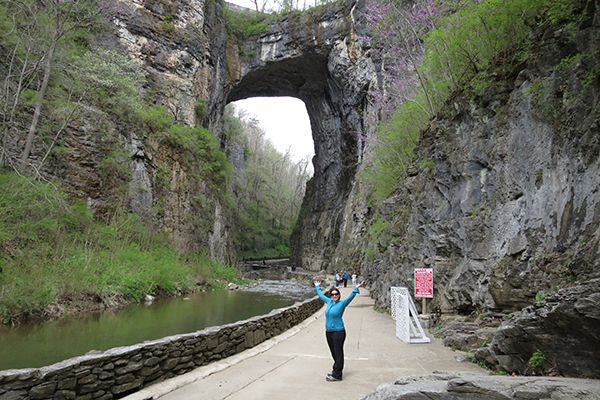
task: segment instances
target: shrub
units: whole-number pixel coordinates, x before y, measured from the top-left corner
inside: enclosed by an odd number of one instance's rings
[[[532,356],[528,362],[531,367],[536,368],[542,368],[545,360],[546,360],[546,356],[538,349]]]
[[[6,323],[44,308],[49,304],[74,294],[82,294],[98,298],[121,296],[132,301],[137,301],[145,295],[161,291],[175,294],[194,288],[194,277],[209,277],[211,264],[206,256],[199,254],[185,255],[179,252],[165,234],[155,232],[152,226],[142,220],[136,215],[118,210],[107,224],[96,221],[84,200],[69,205],[68,196],[53,185],[33,181],[2,171],[0,177],[3,194],[0,198],[0,285],[0,318]]]

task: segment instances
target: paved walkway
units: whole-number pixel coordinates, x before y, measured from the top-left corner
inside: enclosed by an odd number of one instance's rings
[[[187,374],[159,383],[127,397],[126,400],[143,400],[147,399],[174,400],[200,399],[205,400],[246,400],[274,398],[285,396],[285,400],[336,399],[361,399],[373,391],[382,383],[393,381],[401,376],[430,373],[434,371],[486,372],[471,362],[460,363],[454,359],[463,354],[444,347],[440,340],[433,338],[430,344],[406,344],[395,336],[395,321],[388,315],[374,311],[374,302],[369,296],[369,291],[363,288],[346,310],[344,316],[346,330],[344,379],[340,382],[326,382],[325,377],[331,370],[333,362],[326,343],[324,327],[325,323],[324,308],[300,325],[247,351],[197,369]],[[347,298],[352,288],[341,288],[342,298]]]

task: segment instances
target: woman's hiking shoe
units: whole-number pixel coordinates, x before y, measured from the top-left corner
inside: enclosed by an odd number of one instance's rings
[[[326,376],[326,380],[329,382],[333,382],[340,381],[343,379],[339,378],[335,378],[333,375],[329,374]]]

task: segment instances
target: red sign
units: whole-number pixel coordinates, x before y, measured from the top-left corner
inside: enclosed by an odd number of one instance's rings
[[[415,297],[433,298],[433,269],[429,268],[418,268],[414,270],[415,272]]]

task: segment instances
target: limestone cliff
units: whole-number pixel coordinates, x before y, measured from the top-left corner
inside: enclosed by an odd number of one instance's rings
[[[342,241],[336,253],[344,255],[340,268],[358,264],[380,307],[390,307],[390,286],[413,286],[413,269],[419,267],[434,268],[434,294],[429,311],[470,315],[470,321],[489,320],[531,306],[503,323],[490,348],[480,353],[478,358],[509,372],[532,373],[528,359],[539,349],[547,359],[545,367],[566,375],[599,378],[600,367],[598,301],[599,284],[600,172],[599,120],[600,80],[598,69],[600,42],[600,15],[597,1],[588,3],[589,17],[574,31],[532,32],[536,45],[527,61],[511,60],[488,72],[493,82],[482,94],[468,88],[454,95],[422,134],[416,150],[419,160],[409,177],[378,211],[391,228],[377,235],[362,236],[366,223],[375,215],[361,202],[360,183],[353,188],[356,201],[346,209]]]
[[[290,13],[269,26],[269,32],[256,40],[246,41],[242,46],[243,53],[251,55],[242,57],[226,101],[231,101],[256,96],[291,96],[304,100],[310,120],[315,149],[313,180],[308,183],[298,223],[291,237],[292,261],[307,269],[315,271],[327,269],[340,238],[340,222],[363,151],[360,138],[368,136],[376,129],[377,111],[369,102],[371,91],[378,90],[377,62],[372,60],[361,39],[368,28],[363,15],[364,1],[347,1],[328,4],[303,13]]]
[[[222,8],[232,6],[222,2],[177,0],[157,2],[153,1],[122,0],[108,13],[116,32],[98,38],[96,45],[124,50],[141,62],[148,75],[146,87],[148,96],[152,102],[165,108],[180,125],[206,127],[218,139],[222,150],[231,155],[242,154],[243,150],[222,132],[222,114],[227,103],[252,96],[294,96],[306,102],[315,143],[314,176],[309,185],[292,245],[293,257],[299,265],[312,270],[325,269],[340,238],[341,215],[347,201],[355,174],[362,157],[361,137],[368,136],[376,128],[377,110],[370,105],[369,94],[378,88],[377,64],[369,56],[368,47],[362,41],[367,25],[362,12],[365,2],[352,0],[327,4],[302,13],[294,13],[271,19],[267,33],[241,41],[227,33]],[[73,193],[87,199],[91,207],[101,214],[110,212],[124,185],[128,188],[127,201],[131,211],[151,218],[186,250],[208,249],[212,258],[232,264],[236,261],[231,238],[234,227],[228,207],[201,176],[182,151],[120,121],[112,121],[109,130],[113,133],[110,147],[103,143],[102,129],[92,121],[81,121],[81,125],[69,127],[66,142],[70,151],[63,164],[45,173],[62,178]],[[122,152],[108,171],[99,171],[107,155],[102,147],[116,149]]]
[[[377,111],[369,104],[369,92],[378,89],[377,67],[362,44],[361,38],[367,28],[362,12],[365,3],[352,1],[327,4],[307,12],[287,14],[270,23],[266,34],[240,42],[230,35],[227,40],[219,3],[207,2],[140,3],[124,1],[127,11],[116,14],[113,21],[119,28],[119,39],[135,57],[143,61],[150,74],[150,84],[156,92],[156,101],[165,106],[181,121],[188,124],[201,123],[210,128],[220,140],[223,148],[239,154],[236,144],[221,135],[221,119],[225,105],[232,101],[257,96],[294,96],[305,102],[310,119],[315,146],[314,177],[309,184],[298,225],[292,240],[292,256],[299,265],[312,270],[327,268],[332,251],[339,241],[341,215],[347,201],[362,152],[360,137],[368,136],[376,127]],[[151,175],[154,168],[149,161],[157,159],[150,152],[143,163],[141,157],[137,164],[141,180],[133,185],[147,189],[138,191],[140,198],[150,199],[153,188],[145,184],[144,172]],[[175,216],[190,215],[189,196],[169,196],[169,212]],[[170,218],[167,225],[183,239],[189,241],[189,234],[194,228],[177,217],[177,222]],[[226,243],[228,221],[217,217],[212,232],[221,232],[223,237],[210,240],[211,248],[220,246],[214,243]],[[200,102],[206,106],[207,112],[199,122],[193,108]],[[174,20],[174,31],[164,32],[164,20]],[[218,253],[227,253],[221,244]],[[223,209],[216,203],[214,210]],[[184,208],[174,206],[178,201]]]

